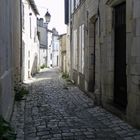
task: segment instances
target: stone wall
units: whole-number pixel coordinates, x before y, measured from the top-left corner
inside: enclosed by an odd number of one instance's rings
[[[14,14],[13,19],[13,33],[12,31],[13,37],[13,51],[14,55],[12,56],[14,56],[13,59],[14,73],[13,77],[15,84],[16,84],[21,81],[21,69],[22,65],[21,62],[21,4],[19,0],[14,0],[14,2],[12,4],[13,16]]]
[[[101,70],[102,70],[101,74],[102,76],[101,81],[102,93],[101,91],[102,97],[102,104],[113,112],[132,123],[134,125],[140,127],[140,120],[138,119],[140,116],[140,94],[139,96],[140,90],[140,86],[139,88],[140,80],[140,70],[139,55],[140,57],[139,49],[140,43],[139,39],[140,24],[139,20],[140,16],[140,12],[139,8],[140,4],[139,0],[127,0],[126,3],[126,65],[127,87],[127,101],[128,103],[125,112],[125,113],[119,111],[121,110],[116,110],[112,104],[114,99],[114,51],[115,53],[114,46],[114,31],[112,27],[113,23],[113,18],[112,20],[113,14],[113,7],[125,1],[120,0],[110,1],[109,1],[109,0],[102,3],[100,4],[101,22],[101,26],[100,24],[101,30],[100,42],[101,50]]]
[[[39,34],[39,41],[40,45],[39,50],[39,65],[41,66],[49,64],[48,63],[48,61],[46,64],[46,58],[47,56],[47,61],[49,60],[48,53],[45,51],[48,51],[47,46],[47,34],[46,29],[47,31],[46,27],[47,28],[44,23],[43,19],[41,18],[42,19],[38,19],[37,29]]]
[[[38,71],[39,67],[39,43],[37,33],[37,14],[33,8],[33,5],[30,5],[29,1],[27,0],[22,0],[22,5],[24,5],[24,13],[23,17],[24,21],[24,25],[22,29],[22,65],[23,63],[22,70],[22,81],[24,82],[28,80],[30,78]]]
[[[128,67],[127,71],[128,75],[128,99],[127,116],[128,120],[129,120],[134,124],[140,127],[140,89],[140,51],[140,7],[140,1],[138,0],[129,0],[128,5],[128,10],[126,11],[132,11],[128,13],[128,18],[126,19],[130,22],[128,22],[127,31],[128,36],[127,36],[128,54]]]
[[[72,69],[73,78],[72,78],[75,82],[77,84],[84,90],[88,92],[93,92],[89,94],[94,97],[96,103],[104,105],[104,107],[117,114],[124,119],[128,120],[130,122],[134,125],[140,127],[140,94],[140,48],[140,13],[140,0],[113,0],[115,1],[109,0],[100,1],[94,0],[86,0],[78,7],[72,15],[72,21],[71,25],[72,27],[72,31],[77,30],[77,49],[79,51],[79,26],[84,24],[84,34],[85,32],[84,39],[85,40],[84,47],[85,45],[84,51],[85,55],[84,56],[84,61],[85,65],[83,74],[79,73],[78,69]],[[128,103],[126,107],[123,111],[114,104],[114,71],[115,60],[114,55],[115,57],[114,30],[114,24],[113,11],[115,6],[122,3],[122,2],[126,2],[126,66],[127,88],[127,101]],[[72,52],[71,57],[73,57],[73,42],[72,45]],[[76,58],[79,59],[79,54]],[[79,68],[79,62],[77,66]],[[71,31],[71,36],[73,36],[72,33]],[[77,51],[77,55],[79,52]],[[82,83],[79,82],[82,81]]]
[[[66,49],[67,51],[66,46],[66,40],[67,42],[66,38],[66,34],[62,34],[64,35],[60,35],[59,40],[60,47],[59,50],[59,66],[62,72],[67,73],[68,72],[67,67],[67,62],[66,64],[67,60],[67,53]]]
[[[95,16],[97,15],[98,3],[98,1],[94,0],[89,0],[87,1],[83,1],[80,5],[75,11],[72,17],[72,30],[77,30],[77,48],[78,52],[77,53],[79,54],[79,46],[80,48],[79,39],[79,27],[82,25],[84,25],[84,61],[84,73],[79,72],[79,70],[73,71],[74,76],[72,77],[76,78],[75,81],[80,87],[82,89],[86,91],[93,91],[94,86],[94,80],[93,80],[95,75],[93,75],[94,67],[94,62],[93,57],[95,53],[94,52],[94,24],[91,19]],[[77,60],[79,60],[79,56],[78,54],[77,56]],[[78,69],[80,65],[78,61],[78,67],[77,65]]]

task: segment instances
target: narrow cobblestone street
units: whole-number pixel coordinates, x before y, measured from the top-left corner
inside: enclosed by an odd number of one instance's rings
[[[140,131],[131,127],[131,126],[121,120],[117,117],[108,112],[104,109],[96,106],[94,106],[93,100],[87,96],[75,86],[67,83],[62,79],[58,70],[59,69],[47,69],[47,71],[43,71],[38,74],[34,77],[34,81],[30,84],[30,94],[22,101],[18,103],[16,101],[12,121],[12,125],[15,129],[17,134],[17,140],[95,140],[140,140]]]

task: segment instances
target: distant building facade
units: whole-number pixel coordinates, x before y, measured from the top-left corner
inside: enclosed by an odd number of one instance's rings
[[[139,49],[140,44],[139,40],[140,28],[139,18],[140,18],[140,0],[106,0],[102,1],[98,0],[65,0],[65,22],[68,26],[70,30],[68,33],[68,36],[70,32],[70,42],[71,50],[70,48],[71,56],[71,72],[70,70],[72,81],[73,79],[78,86],[89,94],[94,98],[97,104],[102,104],[106,108],[122,117],[136,126],[140,127],[140,93],[140,64],[139,60],[140,56]]]
[[[49,61],[47,59],[48,55],[47,40],[47,33],[46,24],[44,22],[43,18],[39,18],[41,19],[38,19],[38,27],[39,41],[40,44],[39,49],[39,65],[41,66],[45,65],[43,66],[47,65],[47,61]]]
[[[52,67],[52,30],[48,30],[48,56],[47,61],[48,59],[47,65],[48,67]]]
[[[57,31],[54,27],[52,30],[52,67],[58,67],[59,65],[59,36]]]
[[[66,34],[63,34],[59,36],[59,43],[60,41],[59,45],[60,43],[59,54],[59,63],[60,61],[59,65],[60,69],[63,73],[67,73],[67,53],[66,46],[67,48],[66,43]]]
[[[45,22],[44,24],[43,18],[39,18],[41,19],[38,19],[38,32],[40,44],[39,51],[39,60],[40,66],[54,67],[58,66],[58,62],[59,50],[59,46],[58,33],[54,27],[52,30],[48,29],[47,25],[46,24]]]
[[[39,42],[37,32],[37,17],[38,11],[36,6],[34,0],[22,0],[22,61],[23,65],[22,70],[22,80],[25,81],[32,77],[38,70],[39,66]]]

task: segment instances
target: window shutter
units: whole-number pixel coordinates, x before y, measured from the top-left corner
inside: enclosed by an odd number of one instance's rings
[[[82,72],[84,75],[84,23],[82,26]]]

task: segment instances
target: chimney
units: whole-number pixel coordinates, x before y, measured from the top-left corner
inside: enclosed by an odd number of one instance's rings
[[[42,19],[44,18],[40,18],[40,26],[43,27],[44,20]]]

